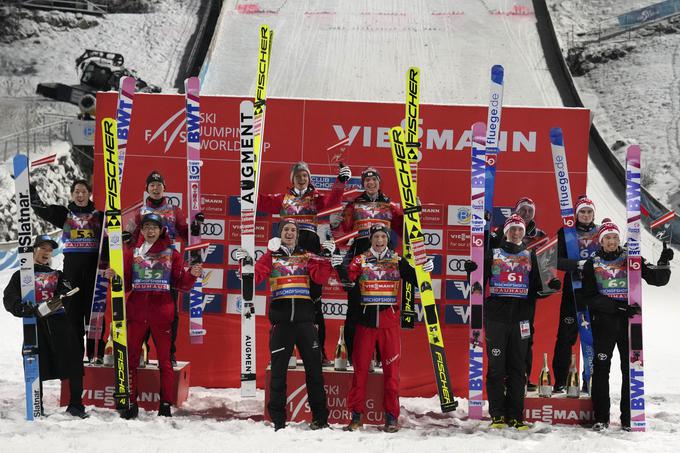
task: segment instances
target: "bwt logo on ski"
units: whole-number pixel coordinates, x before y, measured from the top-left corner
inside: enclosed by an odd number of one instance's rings
[[[223,305],[223,296],[220,294],[209,294],[203,293],[202,306],[203,313],[211,313],[218,314],[224,312]],[[184,293],[182,308],[183,312],[190,312],[190,294]]]
[[[338,124],[333,124],[332,128],[338,140],[349,138],[349,146],[357,145],[367,148],[390,148],[389,127],[352,125],[348,127]],[[424,149],[441,151],[446,150],[462,151],[471,147],[472,131],[468,129],[460,132],[449,129],[425,129],[418,127],[418,134]],[[514,152],[526,151],[531,153],[536,152],[537,131],[501,131],[499,135],[498,149],[502,152],[510,150]],[[510,147],[507,145],[510,137]]]

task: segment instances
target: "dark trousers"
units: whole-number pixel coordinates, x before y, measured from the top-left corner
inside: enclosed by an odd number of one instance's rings
[[[85,260],[69,256],[65,257],[64,272],[65,277],[76,287],[80,288],[79,292],[72,296],[69,301],[67,312],[68,319],[75,332],[80,340],[81,360],[86,351],[88,359],[92,359],[96,357],[102,358],[104,354],[105,343],[103,339],[103,334],[106,329],[102,329],[102,336],[98,339],[86,339],[86,346],[82,344],[85,336],[85,326],[89,325],[90,319],[93,295],[97,269],[97,259],[96,255],[92,257],[88,257],[82,256]],[[66,255],[75,255],[72,253]]]
[[[489,413],[491,417],[498,417],[503,416],[509,419],[523,420],[523,416],[525,385],[526,359],[528,345],[528,339],[521,339],[519,322],[508,323],[504,322],[485,320],[486,349],[488,362],[488,366],[486,378],[487,395],[489,400]]]
[[[630,426],[629,356],[628,321],[626,317],[618,315],[596,314],[591,314],[594,349],[595,354],[593,364],[592,387],[592,399],[596,422],[609,422],[610,414],[609,378],[612,355],[615,345],[618,349],[620,358],[622,378],[621,391],[621,401],[620,405],[622,426]]]
[[[294,346],[298,348],[304,364],[308,399],[314,420],[322,424],[327,423],[328,413],[326,395],[323,383],[321,356],[316,328],[312,322],[302,322],[298,323],[286,322],[281,322],[271,326],[270,335],[271,369],[270,392],[270,398],[267,407],[270,418],[277,425],[284,425],[286,420],[287,380],[288,362]]]
[[[535,300],[531,302],[531,306],[529,312],[530,333],[531,335],[527,341],[527,349],[525,363],[526,374],[526,378],[527,382],[530,382],[530,377],[532,372],[533,360],[533,352],[534,334],[535,330],[534,327],[534,323],[536,307],[536,302]]]
[[[573,300],[570,298],[563,297],[560,308],[560,316],[556,339],[552,364],[555,382],[555,386],[565,386],[571,360],[571,355],[578,336],[578,329],[575,306]]]
[[[315,313],[314,314],[314,323],[317,327],[318,331],[318,339],[320,346],[323,361],[327,359],[325,348],[326,331],[324,314],[323,313],[323,303],[321,299],[322,293],[322,286],[310,281],[310,296],[314,304]]]

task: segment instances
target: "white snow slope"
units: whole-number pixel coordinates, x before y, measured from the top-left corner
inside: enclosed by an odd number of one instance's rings
[[[192,388],[189,400],[171,419],[159,419],[152,413],[143,412],[137,421],[123,421],[110,410],[90,409],[92,416],[84,422],[62,415],[56,406],[58,392],[54,382],[46,387],[47,418],[32,424],[23,420],[23,385],[20,356],[21,323],[7,314],[0,316],[0,362],[5,366],[0,379],[0,445],[3,451],[65,451],[70,450],[106,452],[241,451],[298,451],[302,452],[393,451],[565,451],[583,448],[593,452],[626,451],[677,451],[677,427],[680,420],[680,354],[670,337],[680,318],[680,307],[673,303],[680,289],[680,280],[675,276],[665,288],[644,287],[648,432],[641,434],[618,431],[618,391],[612,391],[612,429],[602,435],[580,427],[537,425],[524,434],[512,430],[488,431],[487,424],[465,419],[466,401],[452,414],[440,415],[436,398],[402,398],[401,432],[389,436],[372,427],[354,434],[338,430],[309,431],[305,425],[292,425],[277,433],[261,421],[264,395],[260,391],[256,400],[241,401],[237,389],[220,390]],[[487,89],[484,75],[492,63],[504,63],[514,82],[508,85],[506,100],[513,105],[559,105],[559,99],[541,56],[532,17],[489,17],[488,9],[510,10],[515,5],[530,7],[530,2],[490,1],[324,1],[259,1],[259,9],[275,13],[245,15],[234,12],[238,2],[226,1],[218,44],[214,47],[206,84],[211,94],[250,94],[253,90],[250,71],[253,39],[250,32],[263,21],[277,29],[270,95],[281,96],[400,101],[403,67],[419,64],[428,78],[422,102],[482,103]],[[602,215],[609,215],[623,226],[624,208],[607,189],[604,176],[591,169],[588,189]],[[653,259],[653,239],[645,234],[642,254]],[[454,9],[465,12],[445,19],[431,13]],[[612,389],[619,387],[618,364],[612,364]],[[307,11],[327,12],[311,20]],[[0,287],[6,285],[9,273],[0,276]],[[318,22],[325,19],[327,31]]]

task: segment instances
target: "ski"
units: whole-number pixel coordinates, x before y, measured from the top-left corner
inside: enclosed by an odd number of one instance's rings
[[[266,92],[273,33],[267,25],[261,25],[259,35],[257,84],[256,89],[255,102],[247,101],[241,102],[239,119],[240,127],[240,171],[241,247],[247,251],[250,257],[242,261],[241,266],[242,281],[241,286],[241,397],[256,397],[256,321],[254,297],[255,220],[256,216],[261,163],[263,158],[265,117],[266,107]]]
[[[35,305],[36,299],[34,277],[34,265],[32,239],[31,209],[29,187],[29,161],[27,155],[17,154],[13,160],[13,166],[15,186],[15,197],[17,209],[18,252],[20,268],[21,296],[23,302]],[[23,317],[23,343],[22,352],[25,382],[26,408],[26,419],[32,421],[41,416],[42,397],[40,387],[40,370],[39,365],[37,321],[35,317]]]
[[[393,127],[390,131],[390,138],[393,158],[404,215],[407,234],[410,239],[418,284],[433,364],[435,378],[442,412],[454,411],[458,404],[454,398],[446,358],[442,332],[438,318],[436,302],[434,296],[430,274],[422,270],[422,266],[427,260],[426,252],[419,214],[420,210],[413,189],[413,184],[407,152],[404,142],[405,133],[401,127]]]
[[[571,194],[570,180],[563,136],[561,128],[552,128],[550,132],[551,149],[561,217],[568,259],[581,260],[579,242],[575,226],[575,219]],[[586,306],[580,308],[576,301],[576,290],[582,287],[581,277],[578,272],[572,272],[571,277],[577,321],[582,353],[584,361],[583,382],[589,394],[594,355],[593,339],[589,313]]]
[[[122,215],[120,207],[121,194],[120,190],[119,165],[117,141],[117,122],[111,118],[103,118],[102,127],[104,171],[106,187],[106,199],[105,226],[109,242],[109,257],[110,267],[115,271],[116,276],[112,278],[110,283],[111,291],[112,330],[115,374],[113,397],[118,410],[128,409],[130,402],[126,320],[122,232]]]
[[[406,100],[405,104],[406,152],[410,167],[413,186],[413,193],[417,198],[417,175],[419,156],[419,147],[418,136],[419,118],[420,70],[416,67],[409,67],[406,76]],[[416,314],[415,309],[415,290],[411,281],[403,280],[401,314],[401,327],[407,329],[413,329],[415,325]],[[411,247],[405,224],[404,222],[402,235],[403,251],[403,257],[415,268]]]
[[[631,427],[633,431],[646,431],[644,383],[644,365],[643,348],[642,313],[641,269],[642,265],[640,232],[641,224],[641,151],[638,145],[630,145],[627,151],[626,160],[627,249],[628,299],[629,305],[640,307],[639,313],[629,319],[629,362]]]
[[[495,182],[496,167],[499,151],[498,145],[499,143],[504,85],[504,69],[502,65],[494,65],[491,69],[491,82],[489,100],[487,112],[486,135],[485,145],[486,151],[485,157],[486,161],[485,180],[485,197],[484,204],[486,212],[486,222],[484,229],[487,235],[493,225],[493,206]]]
[[[200,113],[200,80],[196,77],[192,77],[185,80],[185,103],[187,142],[187,193],[188,213],[190,221],[196,221],[197,214],[201,212],[201,167],[202,163],[200,159],[200,126],[201,122]],[[203,298],[202,277],[198,277],[195,282],[189,294],[189,312],[190,316],[189,325],[190,344],[203,344],[206,331],[203,327]],[[201,235],[193,236],[190,227],[188,237],[188,246],[194,246],[201,243]],[[200,251],[188,251],[190,264],[201,261]]]
[[[470,419],[481,419],[484,402],[483,396],[484,380],[483,372],[484,356],[483,315],[484,291],[484,242],[485,228],[486,176],[487,172],[485,143],[487,126],[482,122],[477,122],[472,127],[471,166],[471,195],[470,202],[471,212],[470,235],[470,259],[478,264],[477,269],[470,274],[470,292],[469,301],[470,307],[469,330],[469,359],[468,392],[469,404],[468,415]]]
[[[127,142],[129,134],[136,82],[134,77],[124,76],[120,81],[116,114],[118,147],[119,182],[122,184],[123,173]],[[106,298],[109,285],[109,280],[105,278],[103,269],[98,269],[94,284],[93,298],[91,306],[90,321],[87,328],[87,339],[99,340],[103,337],[106,305]],[[100,237],[98,264],[101,262],[102,251],[104,242],[104,234],[102,233]],[[98,356],[99,341],[95,341],[95,355]]]

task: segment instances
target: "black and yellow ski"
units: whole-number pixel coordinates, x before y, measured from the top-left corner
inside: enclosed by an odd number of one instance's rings
[[[406,233],[410,241],[422,306],[433,363],[434,371],[442,412],[448,412],[456,409],[458,403],[454,400],[446,358],[442,332],[440,327],[430,274],[422,269],[422,265],[428,260],[419,215],[420,208],[417,203],[407,150],[404,140],[405,134],[401,127],[395,127],[390,130],[390,137],[392,153],[403,210]]]
[[[125,307],[125,295],[123,253],[121,201],[118,156],[117,127],[116,119],[105,117],[102,121],[103,153],[105,182],[106,209],[105,214],[105,225],[108,238],[110,267],[115,271],[116,275],[110,282],[111,292],[112,328],[114,363],[114,401],[118,410],[128,409],[130,404],[130,396],[127,339]]]
[[[407,158],[410,164],[414,196],[417,196],[417,187],[418,151],[419,146],[418,137],[419,109],[419,92],[420,70],[416,67],[412,67],[408,69],[406,76],[406,100],[405,104],[406,150]],[[415,311],[415,289],[410,281],[404,278],[403,282],[401,314],[401,327],[407,329],[413,329],[415,325],[415,321],[417,314]],[[409,237],[406,230],[406,223],[404,223],[402,236],[403,240],[403,257],[415,268]]]

